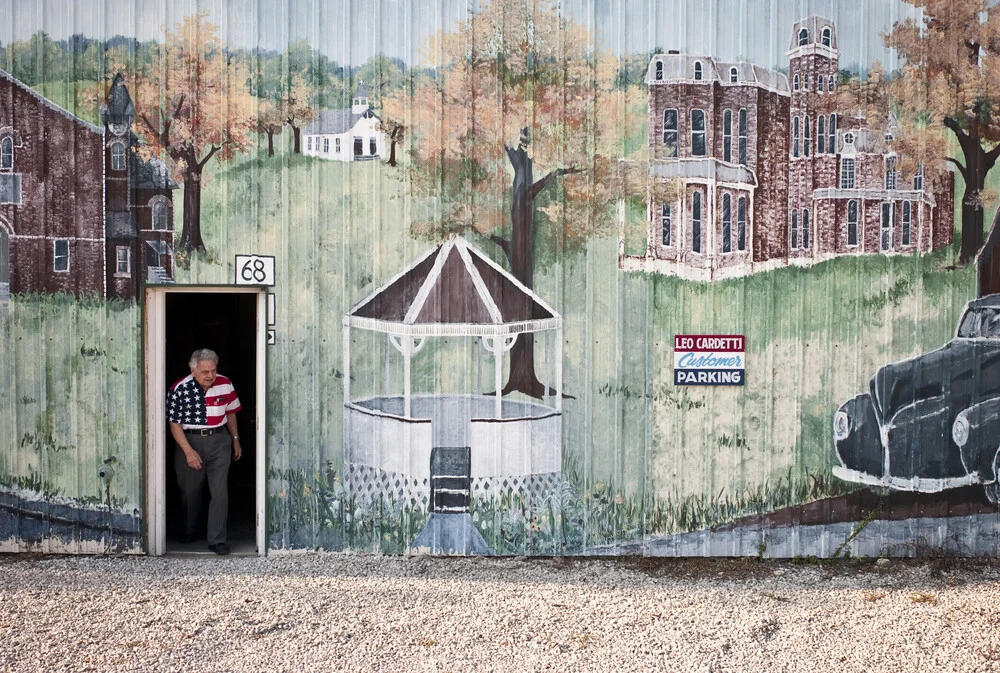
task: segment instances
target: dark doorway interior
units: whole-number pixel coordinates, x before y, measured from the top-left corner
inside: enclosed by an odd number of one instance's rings
[[[242,409],[237,415],[239,432],[243,454],[239,461],[232,463],[229,474],[229,544],[234,553],[256,553],[255,520],[255,473],[256,363],[257,295],[248,293],[220,293],[167,293],[166,298],[166,341],[165,345],[166,379],[168,386],[190,374],[188,361],[193,351],[200,348],[210,348],[219,354],[219,372],[231,379],[241,402]],[[206,551],[204,524],[198,540],[187,544],[177,542],[182,530],[179,492],[174,465],[174,454],[177,449],[168,429],[164,429],[167,435],[166,470],[167,551]],[[203,523],[207,515],[208,492],[203,500]]]

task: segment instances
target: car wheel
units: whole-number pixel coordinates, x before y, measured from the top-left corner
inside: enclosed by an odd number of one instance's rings
[[[997,451],[993,463],[994,481],[984,486],[986,496],[989,501],[996,506],[1000,506],[1000,447]]]

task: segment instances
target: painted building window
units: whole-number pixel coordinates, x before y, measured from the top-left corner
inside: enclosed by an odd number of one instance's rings
[[[825,90],[825,76],[821,74],[818,77],[818,82],[817,91],[822,94]]]
[[[152,212],[152,228],[155,230],[168,230],[169,214],[168,207],[166,202],[162,200],[153,201],[151,208]]]
[[[902,215],[902,230],[901,234],[902,240],[902,245],[906,246],[910,245],[911,239],[911,202],[905,200],[902,205],[903,210]]]
[[[694,109],[691,113],[691,152],[693,156],[705,156],[706,152],[705,111],[698,109]]]
[[[723,115],[723,160],[727,162],[732,162],[732,110],[726,108]]]
[[[369,137],[369,148],[370,152],[369,153],[373,156],[377,154],[377,143],[375,137]]]
[[[809,90],[810,88],[810,77],[809,73],[805,73],[803,79],[803,89],[805,90]]]
[[[122,246],[116,246],[116,275],[127,275],[131,273],[130,264],[130,251],[128,247]]]
[[[924,169],[922,164],[918,171],[915,175],[913,179],[913,189],[918,191],[923,190],[924,180]]]
[[[661,209],[661,226],[662,230],[661,239],[664,246],[671,246],[672,226],[671,205],[667,203],[663,203]]]
[[[896,169],[895,171],[896,161],[895,157],[887,157],[885,161],[885,190],[892,190],[896,189]]]
[[[69,272],[70,258],[69,243],[68,239],[58,239],[54,241],[53,252],[53,270],[56,272]]]
[[[743,252],[746,248],[746,228],[747,200],[745,196],[740,196],[738,200],[737,219],[737,249]]]
[[[665,153],[667,157],[678,157],[678,111],[675,109],[668,109],[664,111],[663,126],[663,141],[666,149]]]
[[[663,79],[663,65],[662,61],[657,61],[655,64],[655,80],[659,81]]]
[[[363,138],[357,135],[354,139],[354,156],[363,156]]]
[[[793,78],[793,89],[797,92],[800,88],[800,78],[798,74],[795,74]]]
[[[323,152],[325,153],[329,153],[329,138],[324,138],[323,141]]]
[[[808,209],[804,209],[802,217],[802,247],[807,250],[810,246],[810,213]]]
[[[809,36],[808,30],[806,28],[802,28],[799,32],[798,37],[798,42],[799,46],[804,46],[808,44]]]
[[[0,169],[5,170],[12,170],[14,163],[14,152],[13,139],[9,136],[5,136],[0,144]]]
[[[730,83],[738,83],[738,71],[736,67],[732,67],[730,70]]]
[[[694,191],[692,201],[692,251],[698,253],[702,252],[701,251],[702,197],[701,191]]]
[[[821,37],[822,45],[826,47],[831,47],[832,42],[831,38],[832,36],[830,27],[825,27],[822,32]]]
[[[792,150],[793,157],[800,157],[800,118],[796,115],[793,119],[793,152]]]
[[[841,176],[840,185],[841,189],[855,189],[855,159],[851,158],[842,157],[840,164],[840,172]]]
[[[828,137],[828,152],[832,154],[836,154],[836,133],[837,119],[836,114],[831,114],[829,118]]]
[[[852,200],[848,202],[847,219],[847,246],[858,246],[858,201]]]
[[[805,116],[804,135],[804,142],[803,146],[804,152],[804,156],[810,156],[811,138],[811,116]]]
[[[791,214],[791,230],[790,234],[791,238],[791,248],[795,250],[798,246],[798,211],[793,210]]]
[[[723,253],[728,253],[732,251],[732,211],[731,195],[725,192],[722,199],[722,225]]]
[[[111,145],[111,166],[112,170],[122,171],[126,169],[125,147],[123,143],[116,142]]]
[[[693,73],[694,80],[703,80],[703,67],[701,61],[695,61],[693,68]]]
[[[307,150],[312,150],[313,140],[312,136],[308,136],[310,137],[307,137]]]
[[[881,248],[884,252],[890,250],[892,239],[892,202],[885,202],[881,204]]]
[[[834,91],[835,85],[835,79],[834,75],[829,76],[828,85],[828,91],[832,93]]]
[[[335,137],[335,153],[341,153],[341,138],[337,137],[336,139]]]
[[[738,141],[739,145],[738,150],[739,165],[747,165],[747,112],[746,108],[741,108],[739,112],[738,125],[738,130],[739,136]]]
[[[826,117],[821,115],[818,119],[817,124],[817,154],[821,154],[825,153],[825,139],[826,141],[825,125]]]

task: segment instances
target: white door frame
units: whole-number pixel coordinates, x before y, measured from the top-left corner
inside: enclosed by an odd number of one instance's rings
[[[144,516],[147,535],[147,553],[153,557],[166,553],[166,416],[165,412],[167,383],[165,376],[166,296],[173,293],[257,294],[256,338],[255,499],[256,545],[259,556],[266,554],[265,523],[265,442],[266,348],[267,322],[266,292],[264,288],[240,286],[162,286],[145,288],[144,333],[145,400],[146,507]]]

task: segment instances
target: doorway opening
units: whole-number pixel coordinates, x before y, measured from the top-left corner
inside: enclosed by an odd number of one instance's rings
[[[256,554],[264,551],[263,530],[263,419],[260,410],[264,387],[265,294],[258,289],[214,288],[178,288],[147,288],[146,322],[148,550],[150,554],[208,552],[205,531],[209,495],[206,484],[202,502],[201,524],[193,540],[183,541],[184,517],[174,461],[177,447],[170,433],[165,410],[167,389],[190,374],[188,360],[195,350],[206,347],[219,355],[218,371],[232,381],[242,407],[236,415],[242,451],[240,460],[231,462],[228,480],[228,542],[233,554]]]

